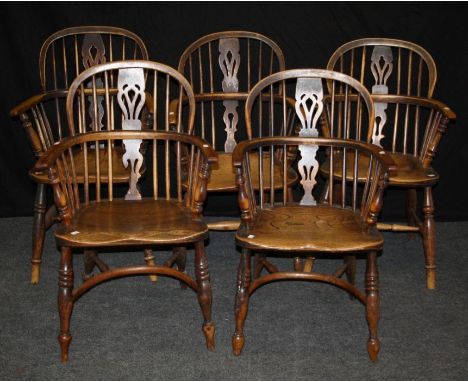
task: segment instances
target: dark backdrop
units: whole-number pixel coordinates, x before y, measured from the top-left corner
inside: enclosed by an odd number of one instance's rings
[[[19,102],[39,91],[38,56],[41,43],[56,30],[76,25],[111,25],[126,28],[138,34],[147,45],[151,59],[176,67],[180,55],[189,44],[203,35],[222,30],[252,30],[266,35],[278,43],[285,55],[287,68],[312,67],[323,68],[334,50],[342,44],[353,39],[365,37],[388,37],[410,40],[426,48],[434,58],[438,68],[438,80],[434,97],[446,103],[458,114],[457,123],[449,126],[433,165],[441,175],[441,180],[435,189],[436,218],[440,220],[468,220],[467,185],[468,165],[468,131],[464,128],[468,120],[468,103],[465,97],[468,87],[467,73],[468,57],[468,6],[463,4],[437,3],[318,3],[314,2],[254,3],[245,2],[203,3],[135,3],[109,2],[103,3],[3,4],[0,8],[0,65],[1,81],[0,106],[0,216],[32,215],[35,187],[26,174],[35,161],[19,122],[10,120],[7,112]],[[404,193],[389,189],[382,213],[386,219],[399,220],[403,219]],[[236,198],[232,196],[210,197],[206,213],[231,214],[237,213]]]

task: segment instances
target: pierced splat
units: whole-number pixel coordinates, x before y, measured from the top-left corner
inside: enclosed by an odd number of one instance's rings
[[[387,81],[393,70],[393,58],[391,48],[388,46],[375,46],[371,58],[371,70],[374,77],[375,83],[372,87],[372,94],[388,94],[388,90]],[[387,120],[386,112],[388,105],[387,103],[380,103],[376,102],[374,107],[375,111],[375,121],[372,139],[372,143],[382,147],[380,142],[384,137],[382,132]]]
[[[81,54],[82,52],[82,57],[83,67],[86,69],[97,65],[106,63],[106,54],[105,47],[104,43],[100,34],[85,34],[83,40]]]
[[[223,38],[219,40],[219,64],[224,77],[222,83],[222,88],[224,92],[238,92],[239,86],[239,81],[237,77],[240,61],[240,49],[239,40],[236,38]],[[235,132],[237,131],[238,115],[237,108],[240,103],[236,100],[223,101],[223,105],[225,108],[223,119],[226,127],[225,129],[227,136],[225,143],[225,152],[229,153],[233,151],[236,145],[235,136]]]
[[[143,69],[138,68],[119,69],[118,82],[118,89],[117,100],[123,114],[122,130],[141,130],[141,121],[139,117],[145,101],[145,81]],[[130,172],[129,189],[125,197],[126,200],[141,200],[141,195],[138,189],[137,183],[140,177],[140,172],[143,162],[143,157],[140,152],[141,140],[123,140],[125,152],[122,158],[124,166],[127,168],[130,162]]]
[[[318,121],[323,111],[323,89],[321,79],[315,78],[298,78],[296,88],[296,92],[295,96],[296,100],[295,107],[297,116],[301,123],[302,127],[299,133],[299,137],[317,137],[319,133],[316,127]],[[302,178],[300,182],[304,189],[304,195],[299,203],[302,205],[316,205],[316,201],[312,193],[313,188],[317,182],[315,180],[318,170],[319,164],[315,157],[319,146],[313,145],[299,145],[298,149],[300,150],[301,158],[298,163],[298,170]]]
[[[100,34],[85,34],[82,45],[82,51],[81,49],[83,67],[87,69],[93,66],[106,63],[105,50],[105,46]],[[91,119],[90,128],[92,130],[101,130],[104,126],[102,122],[104,114],[103,102],[105,97],[97,95],[96,99],[97,107],[97,121],[95,121],[95,114],[93,96],[87,97],[90,104],[89,115]],[[96,82],[96,88],[103,88],[103,83],[101,79],[97,77]],[[92,87],[92,81],[87,84],[88,89]]]

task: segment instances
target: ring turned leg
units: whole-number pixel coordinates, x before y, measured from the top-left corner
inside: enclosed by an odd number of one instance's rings
[[[377,260],[377,254],[375,251],[368,253],[367,257],[365,279],[366,305],[366,315],[369,331],[369,338],[367,344],[368,353],[370,358],[373,362],[377,362],[378,355],[380,348],[380,342],[377,336],[377,329],[380,316],[379,286]]]
[[[73,295],[72,297],[74,275],[73,274],[72,254],[70,247],[61,247],[60,265],[59,272],[59,282],[58,303],[58,307],[60,319],[60,333],[58,337],[61,350],[61,362],[68,362],[68,352],[70,343],[72,338],[70,332],[70,320],[73,308]]]
[[[203,330],[206,340],[207,349],[211,351],[215,349],[215,327],[212,321],[212,294],[207,260],[205,254],[204,241],[195,242],[195,273],[197,285],[198,286],[197,295],[204,319]]]
[[[431,187],[426,187],[424,190],[423,213],[423,230],[422,234],[424,251],[425,257],[426,277],[427,289],[435,289],[436,287],[435,243],[435,232],[434,211],[434,207]]]
[[[245,341],[243,332],[245,320],[248,312],[249,296],[248,290],[250,283],[251,265],[250,267],[251,259],[251,254],[249,250],[244,248],[241,254],[237,277],[237,290],[235,304],[235,332],[232,338],[232,343],[233,353],[238,356],[242,351]]]
[[[45,235],[46,194],[46,184],[38,184],[37,186],[34,210],[33,230],[32,257],[31,283],[36,285],[39,281],[42,255]]]
[[[153,253],[152,249],[144,249],[144,259],[147,266],[156,266]],[[150,280],[150,281],[155,282],[157,281],[157,275],[153,274],[155,275],[150,275],[148,276]]]
[[[185,272],[187,254],[186,247],[176,247],[173,249],[173,253],[176,257],[175,258],[175,262],[177,266],[177,269],[181,272]],[[184,282],[180,282],[180,286],[182,290],[187,288],[187,286]]]

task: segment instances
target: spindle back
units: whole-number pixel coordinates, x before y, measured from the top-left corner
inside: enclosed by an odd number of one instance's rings
[[[225,31],[204,36],[190,45],[183,53],[179,61],[178,70],[187,77],[194,90],[197,103],[197,120],[195,134],[209,140],[215,148],[228,153],[232,152],[237,142],[243,139],[247,138],[243,126],[242,109],[241,105],[256,82],[271,74],[285,69],[284,55],[278,45],[268,38],[258,33],[243,31]],[[219,132],[222,128],[226,133]]]
[[[119,60],[139,59],[148,60],[148,53],[144,43],[135,33],[122,28],[106,26],[78,26],[64,29],[56,32],[47,38],[41,47],[39,59],[39,68],[42,91],[61,90],[67,89],[75,77],[85,70],[93,66]]]
[[[332,71],[317,69],[294,69],[273,74],[259,82],[250,92],[245,106],[246,126],[249,139],[257,137],[298,135],[302,137],[316,137],[320,136],[360,140],[366,140],[374,125],[374,111],[372,99],[366,88],[356,80],[346,75]]]
[[[190,135],[171,132],[147,130],[143,131],[98,131],[69,137],[49,148],[45,156],[41,157],[35,166],[38,171],[49,171],[49,178],[54,188],[55,198],[59,206],[59,212],[65,219],[69,219],[81,208],[95,202],[111,202],[115,199],[123,199],[131,201],[139,200],[146,196],[156,200],[174,200],[190,208],[195,215],[201,214],[203,202],[206,195],[206,183],[209,171],[209,163],[216,161],[216,154],[206,142],[199,138]],[[112,163],[113,151],[124,151],[122,161],[128,172],[128,187],[117,184],[115,176],[119,170]],[[182,186],[181,145],[186,147],[190,155],[190,162],[187,167],[188,185]],[[76,152],[84,152],[84,179],[79,179],[75,170],[77,166]],[[141,170],[143,166],[152,170],[146,172],[145,186],[139,184]],[[104,150],[92,149],[104,146],[107,160],[103,161],[99,157]],[[144,156],[141,147],[152,147],[151,154]],[[95,165],[93,180],[90,179],[90,165]]]
[[[414,43],[402,40],[383,38],[365,38],[346,43],[337,49],[332,55],[327,65],[327,69],[341,72],[359,80],[372,94],[389,94],[424,97],[432,98],[437,79],[437,71],[435,63],[430,54],[422,47]]]
[[[139,130],[143,128],[170,131],[170,109],[171,99],[186,100],[187,107],[183,109],[181,101],[174,112],[177,116],[175,131],[192,133],[194,120],[195,104],[193,92],[187,80],[176,70],[164,64],[148,61],[133,60],[113,62],[89,68],[78,76],[71,85],[68,93],[66,106],[67,110],[68,125],[71,135],[88,131],[111,130]],[[151,110],[151,118],[142,118],[145,107]],[[92,107],[97,104],[97,108]]]
[[[387,180],[389,170],[393,167],[393,162],[385,152],[372,145],[352,140],[345,140],[326,138],[304,137],[267,137],[241,142],[236,148],[233,154],[233,163],[237,170],[237,180],[242,217],[246,221],[253,219],[259,209],[271,209],[276,207],[294,204],[305,206],[314,206],[322,203],[339,208],[349,208],[360,213],[365,222],[375,223],[381,204],[378,193],[383,191]],[[283,156],[284,170],[286,170],[287,152],[297,149],[300,155],[292,164],[300,175],[300,181],[303,191],[300,195],[295,195],[299,199],[292,201],[287,192],[286,176],[283,176],[281,188],[272,184],[272,176],[267,183],[261,172],[253,171],[251,164],[251,156],[262,150],[273,152],[282,152]],[[330,198],[321,202],[318,197],[320,187],[315,187],[318,181],[317,175],[321,166],[327,166],[323,181],[332,185],[336,180],[335,157],[341,158],[342,153],[354,156],[352,171],[348,170],[346,160],[339,163],[345,168],[339,170],[350,175],[341,179],[342,186],[339,199]],[[361,157],[369,159],[365,174],[361,173],[358,164]],[[260,186],[257,194],[252,185],[258,182]],[[358,180],[364,176],[366,180],[363,186]],[[258,173],[258,179],[253,179],[254,173]]]

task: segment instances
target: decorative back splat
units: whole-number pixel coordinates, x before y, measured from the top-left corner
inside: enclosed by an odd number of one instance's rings
[[[85,34],[83,40],[81,53],[83,66],[86,69],[98,65],[106,63],[105,50],[105,46],[100,34]],[[104,126],[102,122],[104,111],[103,105],[104,97],[98,95],[96,99],[98,110],[97,114],[98,120],[95,122],[95,115],[93,97],[87,97],[90,104],[89,113],[91,120],[90,126],[91,130],[101,130]],[[96,88],[103,88],[103,83],[101,79],[97,77],[96,82]],[[87,86],[88,88],[92,87],[92,81]]]
[[[393,70],[393,58],[391,48],[388,46],[375,46],[371,58],[371,70],[375,80],[375,83],[372,87],[372,94],[388,94],[388,86],[386,85],[387,81]],[[374,107],[375,111],[375,121],[372,139],[372,143],[382,147],[380,141],[384,136],[382,132],[387,120],[386,110],[389,104],[385,103],[380,103],[376,102]]]
[[[238,92],[239,86],[239,81],[237,77],[240,61],[239,51],[240,51],[239,39],[235,38],[221,38],[219,41],[219,51],[220,53],[218,61],[222,72],[224,76],[222,83],[222,88],[224,92]],[[225,108],[223,119],[226,127],[225,129],[227,136],[225,143],[225,152],[230,153],[234,150],[236,143],[234,135],[237,130],[238,116],[237,108],[240,103],[236,100],[223,101],[223,105]]]
[[[302,127],[299,133],[299,137],[317,137],[319,134],[316,125],[323,111],[323,89],[321,79],[317,78],[298,78],[295,97],[296,101],[295,105],[296,113],[301,123]],[[316,205],[316,201],[312,194],[312,190],[316,183],[315,179],[317,174],[319,165],[316,159],[316,154],[318,149],[318,145],[299,145],[298,148],[301,154],[301,158],[298,163],[298,169],[302,179],[301,183],[304,189],[304,195],[300,201],[300,205]]]
[[[128,68],[119,70],[118,81],[118,89],[117,100],[123,115],[122,130],[141,130],[141,122],[139,116],[145,101],[145,83],[144,72],[142,68]],[[129,189],[125,197],[126,200],[141,200],[141,195],[137,187],[137,183],[140,177],[140,172],[143,162],[143,157],[140,152],[141,140],[123,140],[125,148],[125,152],[122,158],[124,166],[127,167],[130,161],[130,172]]]

